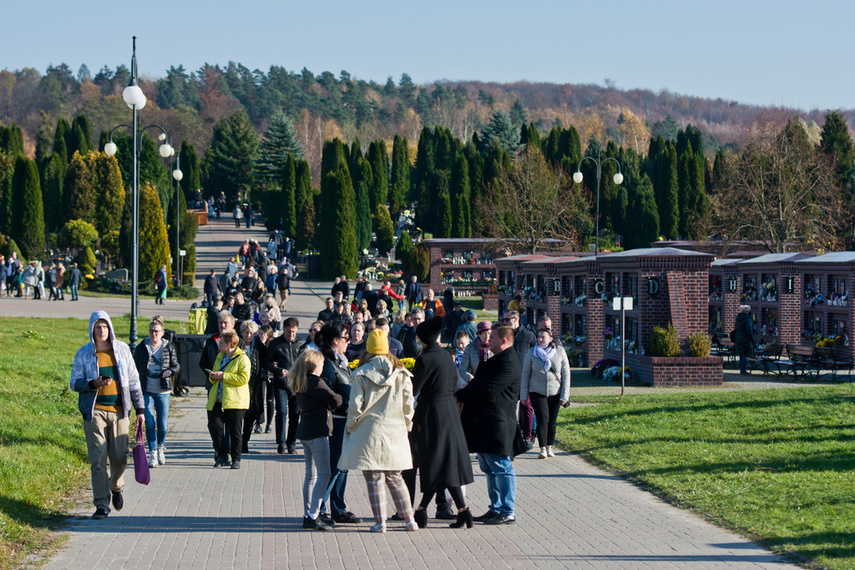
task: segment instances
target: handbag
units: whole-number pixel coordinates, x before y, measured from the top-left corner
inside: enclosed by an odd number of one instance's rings
[[[136,432],[136,444],[133,450],[133,458],[135,479],[138,483],[146,485],[150,484],[150,470],[147,459],[142,424],[137,423]]]
[[[516,424],[516,430],[514,435],[513,446],[513,457],[515,457],[526,452],[530,448],[528,448],[525,440],[520,426],[518,422]]]

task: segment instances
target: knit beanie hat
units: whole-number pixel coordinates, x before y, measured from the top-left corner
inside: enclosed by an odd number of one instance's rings
[[[436,316],[429,320],[425,321],[417,326],[416,331],[416,335],[424,344],[429,345],[436,342],[442,332],[443,326],[443,317]]]
[[[366,351],[372,354],[389,354],[389,345],[387,333],[384,329],[374,329],[370,333],[366,342]]]

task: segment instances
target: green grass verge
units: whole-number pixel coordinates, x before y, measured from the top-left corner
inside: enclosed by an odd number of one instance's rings
[[[72,319],[0,318],[0,352],[4,357],[0,362],[0,512],[0,569],[18,567],[29,554],[49,552],[61,542],[62,536],[56,532],[71,506],[82,499],[92,502],[87,490],[89,483],[89,468],[81,416],[77,409],[77,394],[69,390],[68,385],[73,357],[78,348],[88,341],[88,320]],[[129,318],[114,318],[113,323],[121,338],[127,341]],[[167,323],[172,329],[178,323]]]
[[[600,404],[565,411],[560,417],[557,436],[566,447],[649,488],[672,503],[705,513],[716,523],[757,540],[778,553],[792,555],[832,569],[855,568],[855,387],[851,385],[733,392],[682,393],[624,397],[591,397],[586,400]]]

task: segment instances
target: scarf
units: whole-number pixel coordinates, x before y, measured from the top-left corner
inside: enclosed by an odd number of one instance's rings
[[[485,344],[481,342],[480,338],[476,338],[475,343],[478,350],[479,356],[479,363],[488,360],[492,356],[490,350],[489,343]]]
[[[544,361],[544,372],[548,372],[551,364],[551,359],[555,353],[556,349],[554,344],[550,344],[545,349],[538,344],[536,344],[534,348],[534,356]]]

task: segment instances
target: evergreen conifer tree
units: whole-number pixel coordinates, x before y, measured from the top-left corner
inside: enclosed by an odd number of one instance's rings
[[[156,271],[163,265],[169,265],[169,244],[166,227],[164,223],[164,214],[156,189],[149,183],[145,183],[140,187],[139,208],[139,281],[148,281],[153,279]]]
[[[334,171],[328,174],[323,184],[328,195],[321,198],[325,209],[321,214],[321,231],[328,235],[322,242],[321,254],[322,258],[322,272],[325,279],[331,279],[337,275],[345,275],[351,278],[355,277],[357,266],[357,258],[355,224],[355,199],[349,173],[345,162]]]
[[[376,242],[378,250],[382,253],[386,253],[390,251],[394,244],[394,227],[388,210],[386,206],[382,204],[378,204],[375,214],[375,224],[377,228],[376,235]]]
[[[68,152],[68,142],[70,134],[70,128],[69,124],[65,118],[59,117],[55,131],[53,147],[53,152],[58,154],[62,159],[66,167],[69,163],[73,154]]]
[[[405,271],[409,271],[410,268],[409,263],[409,255],[412,250],[414,245],[408,231],[403,231],[397,242],[395,250],[395,254],[397,258],[402,264]]]
[[[451,236],[458,238],[466,238],[471,236],[471,197],[469,179],[469,169],[468,162],[462,154],[458,154],[456,160],[451,180],[452,220],[452,231]]]
[[[481,138],[482,146],[482,154],[486,155],[490,153],[492,139],[497,139],[504,150],[510,155],[516,155],[521,149],[519,141],[519,134],[516,127],[509,114],[501,109],[494,112],[489,123],[482,132]]]
[[[370,192],[369,188],[373,181],[373,175],[371,166],[366,158],[359,158],[356,170],[361,173],[359,179],[356,190],[356,205],[355,220],[356,228],[357,251],[361,252],[370,246],[373,221],[370,205]]]
[[[202,161],[202,177],[205,190],[210,194],[216,196],[223,192],[229,204],[234,204],[238,199],[247,195],[253,184],[253,168],[259,145],[257,135],[245,113],[240,111],[231,116],[224,118],[214,127],[211,142]],[[281,176],[281,169],[275,176]]]
[[[354,139],[351,145],[350,152],[348,158],[348,166],[352,176],[353,177],[359,162],[359,160],[363,158],[363,154],[361,148],[361,144],[358,137]],[[353,182],[355,186],[359,182],[354,179]]]
[[[182,180],[179,183],[182,189],[185,199],[188,201],[192,193],[201,188],[200,168],[196,152],[194,146],[187,141],[182,141],[179,153],[179,158],[180,168],[183,174]]]
[[[678,168],[676,149],[671,141],[665,143],[658,157],[659,187],[654,186],[660,223],[660,233],[667,239],[676,239],[679,234],[679,227]]]
[[[12,188],[12,181],[14,169],[15,158],[0,149],[0,234],[8,234],[11,232],[12,218],[12,203],[13,199]]]
[[[55,232],[61,227],[64,219],[62,208],[63,201],[62,194],[62,187],[65,175],[63,161],[57,153],[53,153],[44,159],[41,171],[41,185],[44,209],[44,219],[47,232]]]
[[[42,197],[37,166],[35,162],[19,154],[15,161],[15,167],[12,181],[13,207],[11,236],[21,248],[22,252],[27,259],[37,258],[43,252],[45,245],[45,232]]]
[[[87,160],[76,151],[67,167],[63,185],[62,198],[63,196],[62,222],[77,219],[93,223],[95,211],[94,206],[94,197],[93,178]]]
[[[71,156],[76,150],[83,156],[94,150],[91,135],[91,131],[89,123],[85,115],[81,114],[72,119],[68,140],[68,151]]]
[[[269,125],[258,146],[257,158],[255,162],[255,171],[259,182],[265,186],[274,186],[279,184],[282,178],[284,169],[289,155],[299,158],[303,156],[303,149],[293,124],[286,114],[281,111],[277,111],[271,116]]]
[[[839,111],[832,111],[826,115],[824,124],[821,131],[820,148],[825,154],[834,160],[836,173],[840,184],[844,187],[852,189],[855,184],[855,172],[853,172],[853,162],[855,162],[855,146],[849,134],[849,130],[846,121]]]
[[[9,127],[0,125],[0,150],[14,157],[19,156],[24,156],[25,154],[23,139],[23,133],[21,129],[14,121]]]
[[[371,143],[369,147],[368,159],[370,163],[373,176],[372,186],[370,190],[371,210],[374,213],[378,204],[386,206],[388,198],[388,179],[389,169],[388,164],[389,160],[384,140],[379,140]]]
[[[278,197],[278,206],[274,211],[279,214],[274,216],[273,225],[267,228],[271,230],[278,228],[279,220],[281,216],[283,222],[282,229],[287,237],[296,235],[297,227],[297,212],[296,208],[297,182],[297,169],[294,155],[289,154],[285,163],[281,184],[281,190]]]
[[[452,225],[452,218],[448,176],[444,170],[435,172],[435,202],[437,205],[437,215],[433,233],[434,237],[441,238],[451,237]]]
[[[632,194],[629,204],[629,210],[631,214],[627,219],[627,223],[624,241],[626,249],[649,247],[650,243],[656,241],[659,235],[659,218],[652,183],[648,176],[643,174],[639,185]]]
[[[509,115],[512,122],[516,125],[525,125],[528,119],[527,113],[524,107],[519,100],[520,99],[515,99],[510,111]]]
[[[410,177],[410,165],[408,155],[409,150],[407,144],[407,139],[403,138],[396,134],[394,139],[393,146],[391,176],[391,185],[389,196],[390,211],[395,215],[405,208],[409,199]]]
[[[298,214],[296,236],[290,236],[295,238],[297,251],[301,251],[313,247],[316,223],[316,215],[314,205],[314,192],[311,185],[311,174],[308,162],[300,159],[297,163],[296,186],[296,207]]]
[[[51,117],[45,112],[41,110],[41,123],[36,135],[36,160],[40,167],[45,164],[45,159],[51,155],[53,143],[54,129]]]
[[[92,182],[91,187],[94,199],[94,213],[93,224],[101,237],[120,230],[121,216],[124,206],[125,193],[116,157],[104,154],[91,152],[86,156]]]

